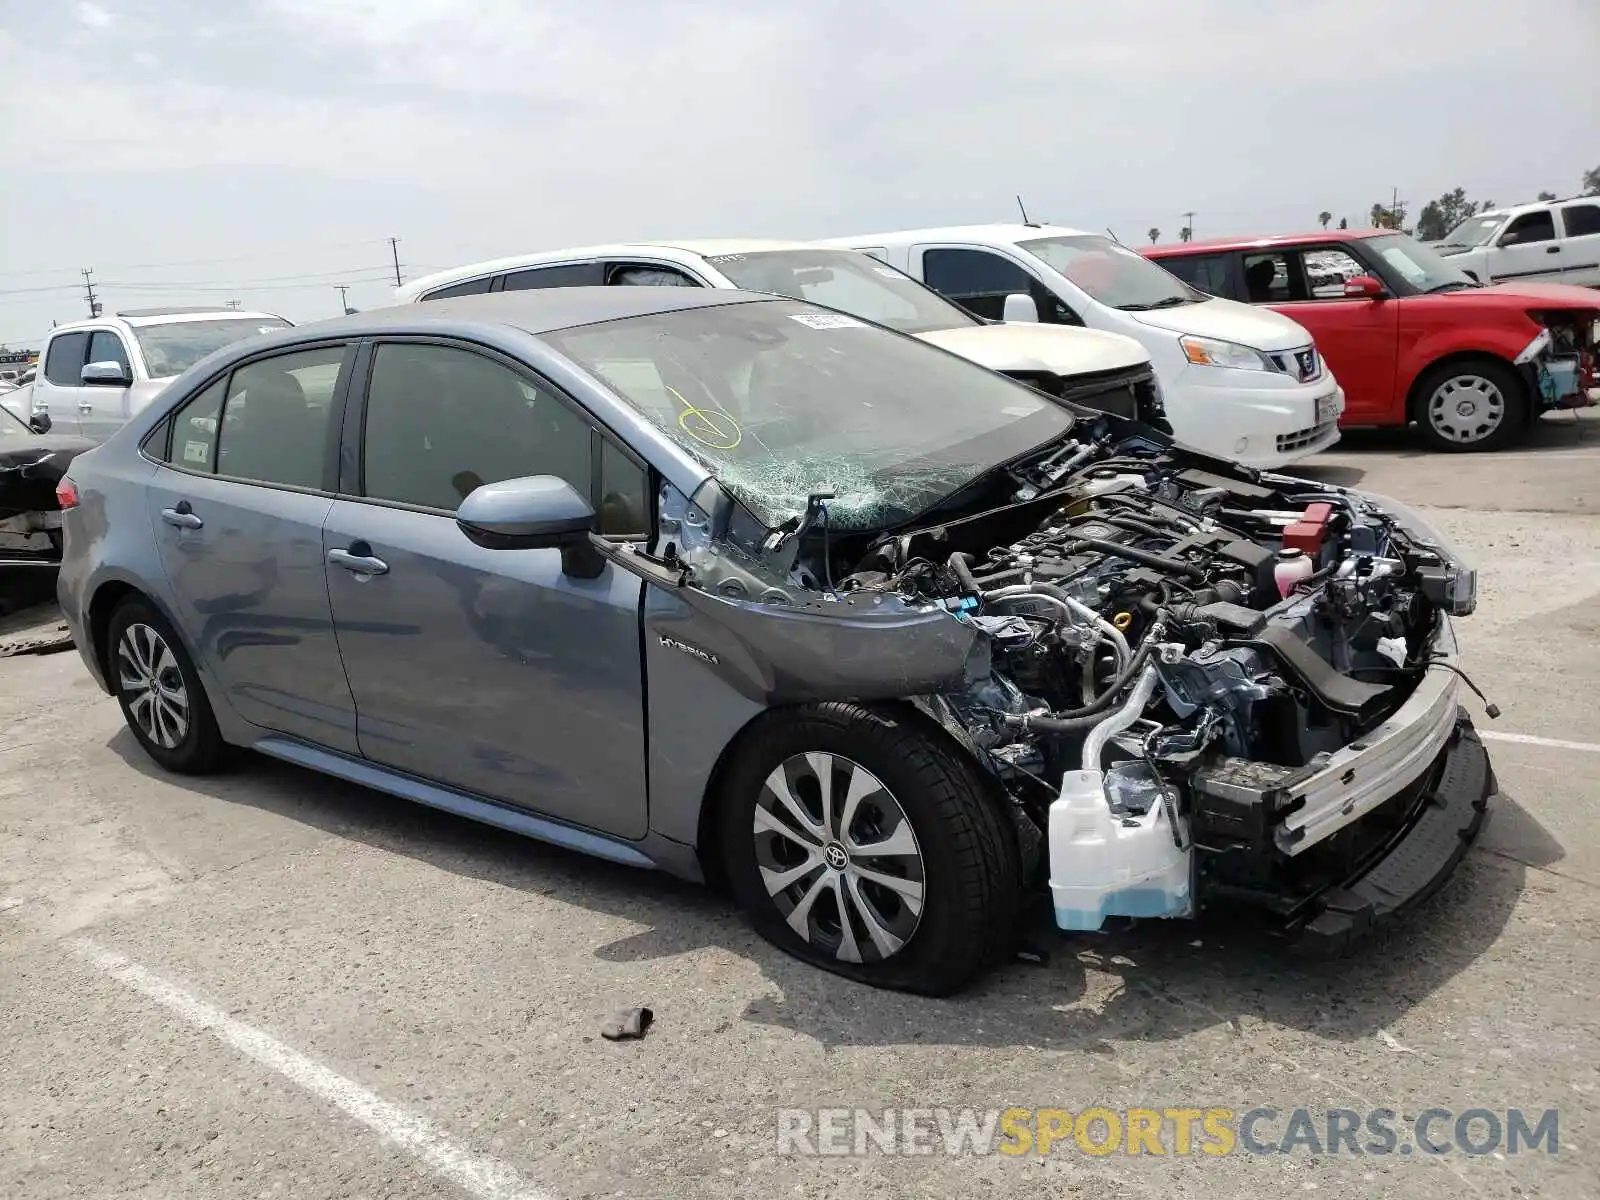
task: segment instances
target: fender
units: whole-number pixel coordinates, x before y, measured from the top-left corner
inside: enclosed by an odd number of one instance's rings
[[[1424,330],[1415,342],[1402,346],[1396,365],[1397,389],[1399,394],[1409,398],[1418,378],[1436,363],[1448,357],[1471,354],[1483,355],[1500,359],[1509,367],[1539,333],[1541,327],[1530,318],[1512,323],[1501,315],[1494,321],[1443,324]]]

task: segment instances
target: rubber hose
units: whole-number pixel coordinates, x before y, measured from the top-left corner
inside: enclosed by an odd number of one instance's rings
[[[1184,576],[1197,582],[1205,582],[1207,573],[1200,567],[1158,554],[1137,549],[1117,543],[1095,538],[1087,538],[1075,534],[1070,537],[1074,544],[1089,547],[1110,555]]]
[[[971,571],[972,555],[960,552],[949,555],[948,565],[967,594],[975,598],[981,596],[982,592]]]

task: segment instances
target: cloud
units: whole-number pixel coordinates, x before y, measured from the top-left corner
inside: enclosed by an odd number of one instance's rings
[[[104,7],[89,0],[81,0],[76,7],[76,18],[82,25],[94,29],[106,29],[115,21],[112,13]]]

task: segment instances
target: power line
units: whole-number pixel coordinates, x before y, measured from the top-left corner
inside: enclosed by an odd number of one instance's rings
[[[205,259],[177,260],[156,263],[103,265],[101,269],[126,271],[163,269],[175,266],[207,265],[280,259],[288,252],[264,252],[250,255]],[[382,244],[389,239],[378,238],[347,242],[298,247],[293,253]],[[68,273],[70,269],[56,267],[0,272],[0,278],[7,278]]]

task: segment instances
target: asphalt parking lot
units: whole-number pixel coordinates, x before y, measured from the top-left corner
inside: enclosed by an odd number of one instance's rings
[[[1433,456],[1402,435],[1352,435],[1308,470],[1422,506],[1479,561],[1481,610],[1460,626],[1469,670],[1504,715],[1480,722],[1504,790],[1490,827],[1448,888],[1411,921],[1337,965],[1293,961],[1245,929],[1154,924],[1109,936],[1052,939],[1045,965],[1016,963],[954,1001],[874,993],[795,963],[755,938],[726,901],[707,891],[565,853],[262,759],[202,782],[158,774],[72,653],[0,660],[0,1194],[9,1197],[425,1197],[889,1196],[1254,1197],[1592,1197],[1600,1193],[1600,940],[1600,733],[1594,717],[1600,663],[1600,418],[1547,420],[1529,446],[1494,457]],[[1089,1107],[1347,1109],[1560,1110],[1557,1153],[1092,1156],[1066,1140],[1051,1155],[801,1157],[776,1153],[777,1109]],[[657,1022],[643,1041],[610,1043],[597,1035],[608,1011],[647,1003]]]

